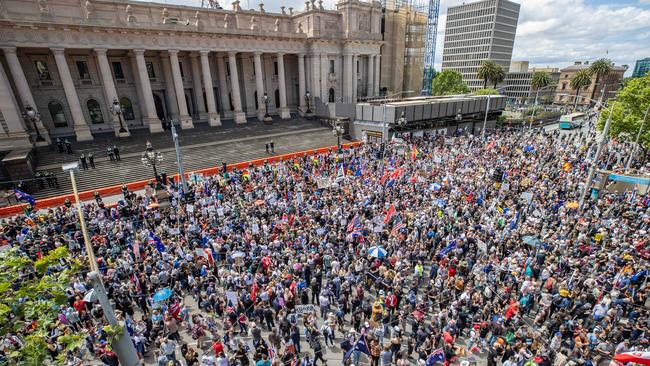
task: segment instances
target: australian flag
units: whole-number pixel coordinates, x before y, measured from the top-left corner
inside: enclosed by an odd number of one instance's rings
[[[353,352],[361,352],[367,354],[365,355],[370,355],[370,351],[367,343],[365,335],[361,335],[361,336],[357,341],[345,354],[343,358],[344,361],[348,359],[351,356]],[[444,355],[443,358],[444,360]]]
[[[149,236],[149,242],[151,242],[155,243],[156,249],[161,253],[166,251],[166,247],[165,246],[162,242],[160,238],[153,233],[153,231],[150,231]]]
[[[444,362],[445,358],[443,349],[437,349],[431,353],[428,357],[425,366],[432,366],[439,362]]]
[[[439,256],[443,256],[450,252],[451,251],[456,248],[457,242],[456,244],[456,240],[453,240],[452,242],[442,249],[440,250],[439,255]]]
[[[32,196],[25,192],[19,189],[14,189],[15,197],[16,195],[17,200],[22,201],[27,201],[30,205],[34,206],[36,205],[36,201],[35,200]]]

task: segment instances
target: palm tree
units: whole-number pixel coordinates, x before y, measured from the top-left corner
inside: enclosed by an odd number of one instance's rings
[[[494,85],[494,89],[496,89],[498,83],[502,82],[505,78],[506,74],[504,70],[502,65],[498,64],[495,64],[494,74],[492,75],[491,80],[492,81]]]
[[[588,69],[582,69],[576,73],[573,77],[570,82],[570,87],[576,90],[574,106],[574,111],[577,107],[579,93],[582,88],[590,85],[592,81],[590,74]]]
[[[591,94],[591,99],[593,99],[600,80],[612,71],[612,65],[611,61],[607,59],[601,58],[592,63],[588,70],[589,74],[596,77],[594,87]]]
[[[536,90],[546,87],[552,84],[552,80],[547,72],[540,71],[536,71],[533,75],[531,79],[531,87]]]
[[[493,61],[488,59],[483,61],[477,71],[477,77],[484,80],[484,89],[486,89],[488,81],[493,79],[495,75],[497,64]]]

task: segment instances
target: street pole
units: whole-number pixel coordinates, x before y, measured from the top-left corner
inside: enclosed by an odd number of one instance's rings
[[[84,216],[82,209],[81,203],[79,197],[74,173],[74,169],[69,169],[70,177],[74,195],[76,202],[77,207],[77,211],[83,235],[85,247],[87,254],[89,262],[89,266],[90,270],[99,273],[96,260],[90,239],[88,233]]]
[[[141,365],[131,338],[124,326],[120,325],[117,319],[107,296],[106,291],[102,283],[98,272],[93,271],[88,274],[94,290],[94,293],[102,307],[104,314],[106,320],[110,326],[121,328],[122,333],[115,338],[112,343],[113,349],[119,360],[120,365],[127,366],[137,366]]]
[[[481,133],[481,139],[484,140],[485,138],[485,132],[488,116],[489,109],[490,107],[491,96],[489,93],[487,96],[487,102],[485,114],[484,121]]]
[[[175,126],[172,120],[171,126],[171,130],[174,143],[175,150],[178,168],[183,194],[187,192],[187,185],[181,158],[180,148],[179,146],[178,135],[176,132]]]
[[[596,154],[592,163],[590,169],[588,176],[579,201],[579,209],[582,210],[585,200],[587,195],[590,190],[591,186],[598,164],[598,162],[602,153],[604,143],[608,136],[608,132],[610,127],[613,110],[616,103],[615,99],[610,108],[609,114],[602,132],[602,137],[599,142],[597,148]]]
[[[644,129],[646,120],[647,120],[648,113],[650,110],[650,105],[649,105],[645,112],[643,120],[636,137],[634,146],[632,152],[631,152],[626,164],[625,170],[626,174],[628,172],[634,155],[635,155],[639,145],[639,140],[642,133]]]
[[[538,102],[538,99],[539,87],[536,91],[535,100],[532,114],[530,119],[529,130],[532,130],[532,126],[534,119]]]

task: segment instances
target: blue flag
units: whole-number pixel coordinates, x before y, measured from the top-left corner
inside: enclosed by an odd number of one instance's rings
[[[166,251],[166,247],[165,246],[162,242],[160,238],[153,233],[153,231],[150,231],[149,236],[149,240],[150,242],[154,242],[157,250],[161,253]]]
[[[437,349],[431,353],[427,359],[425,366],[433,366],[435,363],[440,362],[444,362],[445,360],[444,351],[441,349]]]
[[[361,335],[361,336],[354,345],[354,346],[349,349],[345,354],[343,358],[344,361],[348,359],[354,351],[355,352],[361,352],[367,354],[365,355],[370,355],[369,347],[368,346],[365,335]]]
[[[439,256],[443,256],[445,255],[452,250],[456,248],[456,240],[453,240],[451,243],[444,248],[440,250],[439,255]]]
[[[15,197],[16,195],[17,200],[22,201],[27,201],[30,205],[35,206],[36,202],[34,198],[30,195],[23,191],[19,189],[14,189]]]

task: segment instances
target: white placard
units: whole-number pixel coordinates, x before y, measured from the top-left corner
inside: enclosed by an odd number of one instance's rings
[[[252,232],[255,234],[259,233],[259,225],[257,223],[253,223],[251,227]]]
[[[186,211],[189,213],[193,213],[194,211],[194,206],[190,204],[186,205]]]
[[[228,301],[229,302],[233,305],[231,306],[237,307],[238,305],[238,297],[236,292],[232,291],[226,291],[225,294]]]
[[[296,305],[295,308],[296,314],[299,316],[309,313],[316,312],[316,308],[312,304],[308,304],[306,305]]]
[[[525,200],[529,203],[532,201],[533,197],[533,193],[531,192],[522,192],[520,196],[521,198]]]

